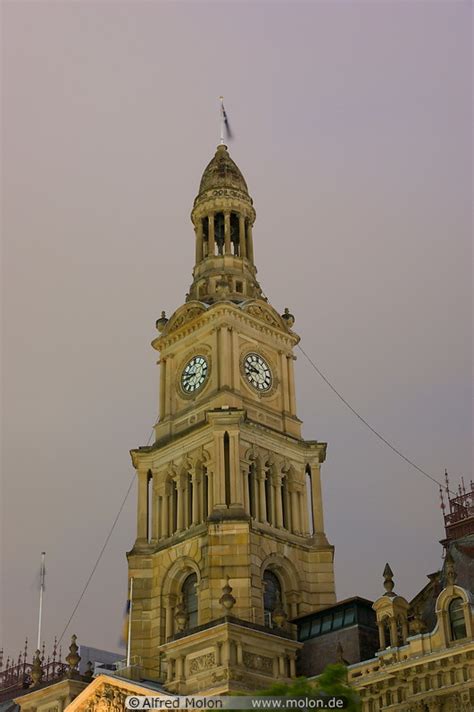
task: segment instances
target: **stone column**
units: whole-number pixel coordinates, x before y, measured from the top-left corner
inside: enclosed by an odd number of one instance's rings
[[[170,594],[163,597],[165,609],[165,640],[172,636],[174,632],[174,607],[176,603],[176,597]]]
[[[246,241],[245,232],[245,218],[241,213],[239,216],[239,236],[240,256],[244,258],[247,257]]]
[[[213,484],[214,476],[212,471],[208,467],[207,471],[208,483],[208,515],[210,515],[212,511],[214,503],[213,493],[213,489],[214,485]]]
[[[233,328],[229,328],[231,336],[231,346],[232,368],[232,388],[235,390],[240,391],[240,374],[239,351],[239,336],[237,331]]]
[[[289,531],[293,531],[292,518],[292,510],[290,501],[289,486],[287,476],[282,482],[282,495],[284,503],[284,510],[286,513],[286,524],[284,521],[283,526]],[[283,486],[283,482],[285,483]]]
[[[310,465],[311,469],[312,505],[314,532],[320,533],[324,533],[324,525],[322,503],[321,481],[320,476],[320,463],[315,463]]]
[[[153,509],[152,532],[152,540],[158,541],[160,537],[160,523],[162,519],[162,498],[158,494],[157,489],[154,485],[153,491],[153,495],[154,505]],[[155,479],[157,473],[154,473],[154,481]]]
[[[244,505],[243,488],[243,480],[240,474],[241,470],[240,459],[239,436],[239,431],[234,432],[229,432],[229,445],[230,484],[231,495],[230,504],[233,508],[243,509]]]
[[[184,656],[180,655],[176,658],[176,679],[179,681],[183,679],[184,677]]]
[[[169,495],[167,483],[165,485],[164,494],[162,498],[162,517],[160,525],[160,531],[162,537],[169,537]]]
[[[218,337],[219,366],[219,387],[231,387],[231,378],[232,352],[232,337],[228,326],[217,328]]]
[[[243,491],[243,497],[244,511],[250,515],[249,487],[249,467],[248,463],[244,462],[241,466],[241,475]]]
[[[270,525],[275,526],[275,489],[271,473],[267,471],[267,478],[269,485],[266,489],[269,495],[269,501],[267,504],[267,518]]]
[[[160,384],[159,407],[159,416],[160,420],[163,420],[165,416],[166,404],[165,384],[166,382],[166,359],[161,359],[160,362],[161,369],[160,376]]]
[[[213,506],[220,509],[227,508],[225,492],[225,476],[224,453],[224,431],[216,431],[214,434],[214,451],[213,474]]]
[[[304,490],[300,490],[298,494],[299,496],[300,523],[301,527],[301,533],[305,536],[308,532],[308,515],[309,517],[308,511],[306,507],[306,502],[307,502]]]
[[[213,257],[215,254],[215,231],[214,218],[214,214],[210,214],[208,218],[209,222],[209,233],[208,237],[209,249],[209,256]]]
[[[174,659],[168,656],[167,657],[167,682],[169,683],[173,681],[173,675]]]
[[[165,391],[165,415],[171,414],[172,410],[172,358],[173,357],[169,356],[166,361],[166,368]]]
[[[282,677],[286,677],[285,663],[285,659],[283,655],[279,655],[278,659],[279,667],[279,675]]]
[[[137,511],[137,540],[146,541],[148,532],[148,470],[137,470],[138,484]]]
[[[296,673],[295,656],[290,654],[289,658],[290,670],[290,675],[291,679],[296,677]]]
[[[275,497],[275,524],[277,528],[283,528],[283,520],[282,497],[283,496],[282,489],[282,479],[280,473],[275,473],[274,476],[274,489],[273,489]]]
[[[259,488],[258,506],[257,510],[258,514],[258,519],[263,523],[267,523],[266,497],[265,482],[265,473],[263,468],[259,468],[258,477],[258,490]]]
[[[282,378],[281,390],[283,398],[283,408],[284,412],[289,413],[290,409],[289,391],[288,376],[288,369],[287,356],[282,352],[280,352],[280,366],[281,370]]]
[[[257,469],[255,463],[251,466],[253,467],[252,488],[253,505],[254,511],[254,515],[253,513],[254,518],[258,520],[259,516],[259,497],[258,486]]]
[[[230,640],[226,640],[222,643],[221,656],[222,665],[227,666],[229,665],[230,661]]]
[[[242,665],[243,663],[243,651],[242,644],[239,642],[238,641],[236,645],[237,649],[237,663],[238,665]]]
[[[300,533],[301,531],[300,517],[298,496],[298,492],[295,487],[294,483],[292,483],[290,493],[291,511],[292,531],[295,533]]]
[[[192,524],[198,524],[201,520],[201,515],[199,509],[199,498],[198,479],[195,471],[192,475]]]
[[[174,497],[175,488],[177,493],[178,492],[175,481],[172,482],[171,492],[169,498],[169,527],[170,535],[175,534],[175,521],[177,525],[177,514],[178,500],[178,496]]]
[[[202,220],[203,219],[199,218],[196,227],[196,264],[198,264],[202,261],[203,257],[203,235]]]
[[[292,355],[288,355],[287,358],[288,383],[289,389],[289,398],[290,414],[295,416],[296,410],[295,388],[294,377],[294,371],[293,362],[296,358]]]
[[[224,246],[224,251],[226,255],[230,255],[232,251],[231,251],[230,228],[230,212],[226,211],[224,214],[224,237],[225,243],[224,241],[225,248]]]
[[[392,647],[398,647],[398,639],[397,626],[396,619],[392,617],[390,620],[390,639],[391,637],[390,643]]]
[[[247,254],[249,259],[253,264],[254,260],[253,241],[252,230],[252,226],[249,219],[247,226]]]
[[[385,634],[385,630],[384,625],[382,621],[378,621],[377,624],[379,636],[380,650],[384,650],[387,646],[386,643]]]
[[[186,493],[186,489],[181,482],[178,483],[177,512],[177,530],[182,531],[185,526],[185,511],[186,499],[185,495]]]
[[[408,627],[407,620],[405,619],[403,619],[402,624],[402,631],[403,643],[405,643],[407,639],[408,635]]]

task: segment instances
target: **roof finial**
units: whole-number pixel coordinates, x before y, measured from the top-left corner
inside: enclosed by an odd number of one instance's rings
[[[392,593],[394,586],[393,577],[393,573],[388,563],[385,566],[383,573],[384,581],[384,586],[386,593],[385,595],[391,596],[395,595]]]

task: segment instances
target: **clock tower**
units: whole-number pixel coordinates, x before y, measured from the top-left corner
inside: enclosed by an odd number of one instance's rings
[[[137,539],[128,555],[129,577],[133,577],[133,608],[131,628],[131,655],[139,661],[144,677],[161,680],[171,692],[220,694],[232,690],[262,689],[275,681],[295,677],[295,660],[301,645],[296,641],[291,618],[334,603],[333,548],[324,534],[320,474],[327,444],[303,440],[296,410],[293,350],[300,339],[293,330],[294,317],[286,310],[281,316],[268,302],[259,285],[254,260],[253,229],[255,212],[245,179],[222,144],[204,171],[191,215],[195,233],[195,263],[192,282],[184,304],[168,319],[162,312],[153,346],[159,353],[160,380],[159,411],[154,444],[131,451],[138,478]]]

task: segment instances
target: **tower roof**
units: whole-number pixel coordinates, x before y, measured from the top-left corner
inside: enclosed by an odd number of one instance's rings
[[[224,187],[237,189],[248,194],[247,184],[240,170],[230,156],[228,152],[227,146],[222,144],[217,147],[216,153],[205,169],[202,176],[199,189],[199,194],[213,188],[220,188]]]

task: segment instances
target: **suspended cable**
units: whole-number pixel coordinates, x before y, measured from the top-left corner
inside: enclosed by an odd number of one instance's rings
[[[76,612],[84,596],[96,570],[100,562],[104,552],[115,528],[129,495],[135,480],[133,475],[130,483],[117,513],[98,556],[76,604],[58,640],[58,644],[60,643]],[[147,442],[147,446],[150,444],[153,433],[153,429]]]
[[[355,410],[336,388],[332,384],[328,379],[321,371],[300,345],[298,345],[298,348],[319,375],[329,387],[346,406],[371,432],[407,463],[427,478],[436,484],[441,488],[445,488],[448,492],[446,485],[444,485],[435,478],[421,468],[415,463],[407,457],[391,443],[369,424],[359,412]]]

